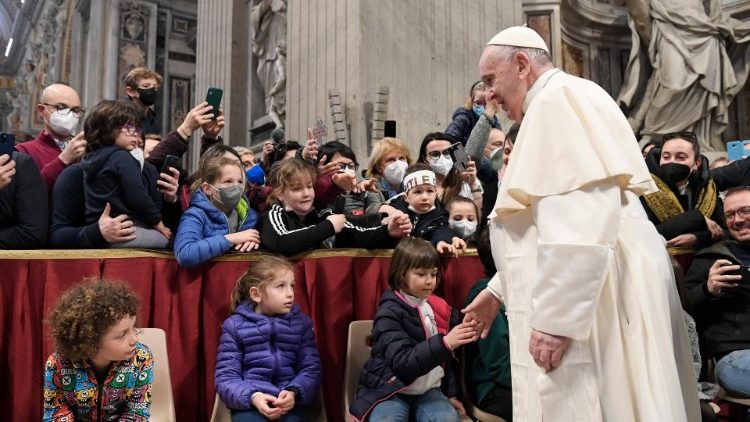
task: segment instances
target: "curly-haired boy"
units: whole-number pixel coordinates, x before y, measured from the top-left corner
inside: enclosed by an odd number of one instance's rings
[[[140,303],[138,298],[126,285],[99,279],[86,279],[84,283],[72,288],[61,297],[49,317],[50,331],[57,349],[48,359],[45,366],[44,389],[44,421],[61,420],[114,420],[147,421],[149,417],[151,399],[153,359],[150,350],[138,341],[139,330],[136,326],[136,316]]]

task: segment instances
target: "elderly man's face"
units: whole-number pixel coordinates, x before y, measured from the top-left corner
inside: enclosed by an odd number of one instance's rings
[[[509,61],[500,55],[496,46],[489,46],[484,49],[479,62],[479,70],[482,82],[485,84],[487,101],[495,100],[507,114],[509,118],[517,122],[521,121],[523,114],[523,102],[526,96],[528,88],[526,82],[526,77],[529,73],[528,62],[518,62],[519,53],[513,55]]]
[[[732,238],[740,242],[750,242],[750,192],[742,191],[730,195],[725,199],[724,206],[724,213],[729,233]]]

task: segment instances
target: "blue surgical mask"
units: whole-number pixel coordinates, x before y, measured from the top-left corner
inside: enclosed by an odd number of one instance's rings
[[[485,107],[483,106],[474,106],[473,109],[473,111],[477,117],[479,117],[484,113],[485,109]]]

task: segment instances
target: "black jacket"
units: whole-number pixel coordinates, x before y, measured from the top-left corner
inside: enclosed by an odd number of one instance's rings
[[[750,248],[741,246],[734,240],[724,240],[697,253],[685,278],[685,284],[688,291],[689,312],[695,319],[699,332],[704,333],[705,346],[703,351],[707,357],[721,357],[735,350],[750,349],[750,280],[741,280],[736,288],[724,288],[718,296],[711,295],[707,289],[707,284],[709,269],[717,259],[725,259],[730,261],[734,264],[743,265],[731,249],[742,248],[750,255]]]
[[[347,220],[344,229],[336,235],[333,224],[325,218],[333,213],[328,208],[321,211],[314,209],[301,219],[296,213],[285,210],[280,204],[274,204],[268,212],[263,216],[260,227],[261,241],[264,248],[272,252],[288,256],[311,250],[331,247],[380,249],[396,247],[397,239],[390,237],[387,230],[387,226],[377,224],[366,226]]]
[[[436,209],[423,214],[419,214],[409,209],[408,204],[402,196],[391,202],[391,206],[407,214],[413,226],[411,234],[414,237],[418,237],[430,241],[435,247],[441,240],[451,245],[452,239],[455,235],[449,225],[449,215],[437,200],[435,203]]]
[[[750,186],[750,159],[743,159],[732,162],[725,166],[711,170],[710,171],[711,176],[716,184],[718,192],[724,191],[733,187],[744,186]]]
[[[441,389],[448,398],[458,396],[457,370],[455,355],[446,345],[443,336],[459,323],[459,314],[442,299],[432,294],[427,300],[433,310],[439,333],[427,338],[420,311],[413,305],[407,302],[395,290],[387,290],[382,294],[373,323],[371,356],[364,365],[360,374],[359,385],[356,397],[350,406],[349,412],[359,420],[366,420],[374,405],[406,388],[418,378],[426,374],[439,365],[444,365],[445,375],[442,380]]]
[[[94,151],[87,153],[81,164],[84,171],[85,218],[86,225],[98,221],[108,201],[111,205],[111,217],[126,214],[136,222],[150,226],[154,226],[162,220],[160,212],[161,206],[161,196],[156,187],[156,182],[158,178],[158,170],[151,164],[146,162],[142,171],[138,162],[127,150],[114,146],[104,146]]]
[[[85,202],[83,184],[84,173],[79,163],[66,167],[58,177],[53,188],[51,200],[52,201],[50,229],[50,243],[53,248],[71,248],[75,249],[98,248],[105,248],[107,243],[99,230],[98,220],[86,226],[84,216],[86,206]]]
[[[680,195],[678,190],[675,186],[671,186],[664,178],[659,165],[659,158],[662,151],[658,148],[653,148],[646,158],[646,163],[650,172],[669,185],[671,191],[675,194],[685,212],[661,222],[642,195],[641,200],[649,219],[655,226],[658,231],[667,241],[681,234],[691,233],[697,236],[696,248],[708,247],[712,242],[711,235],[707,227],[705,219],[697,207],[697,202],[700,194],[706,187],[711,179],[708,169],[706,157],[702,157],[702,162],[697,171],[693,172],[689,179],[687,195]],[[713,212],[709,217],[722,227],[726,227],[723,212],[723,204],[718,195],[719,190],[717,188],[716,197],[716,205]]]
[[[46,246],[49,214],[47,189],[38,168],[31,156],[18,152],[14,152],[12,158],[16,164],[16,172],[9,185],[0,190],[0,249],[30,249],[41,248]]]

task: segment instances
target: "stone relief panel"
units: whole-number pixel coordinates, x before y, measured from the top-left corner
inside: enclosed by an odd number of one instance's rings
[[[258,94],[262,94],[265,99],[266,112],[277,127],[284,127],[286,114],[286,43],[287,21],[287,0],[261,0],[251,8],[251,40],[254,68],[259,86]],[[254,120],[263,116],[249,116]]]
[[[554,54],[557,53],[553,51],[552,34],[552,21],[551,12],[546,13],[536,13],[527,15],[527,25],[538,33],[543,39],[550,50],[550,54],[554,61]]]
[[[44,5],[38,19],[32,28],[24,48],[23,63],[14,77],[13,88],[5,90],[5,98],[0,98],[0,107],[8,111],[4,115],[4,130],[33,133],[42,126],[35,108],[38,99],[44,87],[52,81],[65,79],[67,75],[62,74],[60,62],[67,53],[63,50],[70,45],[65,34],[69,34],[71,21],[70,14],[73,0],[48,0]],[[5,82],[5,86],[11,85]]]
[[[179,127],[183,122],[186,115],[192,107],[191,102],[191,96],[192,88],[190,79],[176,76],[170,76],[170,98],[169,105],[170,127],[175,128]]]
[[[120,4],[120,23],[118,45],[118,63],[117,68],[118,82],[120,83],[128,72],[134,68],[147,65],[147,56],[149,48],[149,30],[152,10],[146,5],[135,2],[125,1]]]
[[[612,76],[610,58],[610,50],[601,48],[597,52],[597,59],[595,60],[597,69],[598,78],[598,82],[601,87],[611,95],[612,95]]]
[[[588,66],[588,52],[582,48],[571,44],[563,40],[562,47],[562,54],[563,70],[568,73],[577,76],[587,78],[589,77]]]

